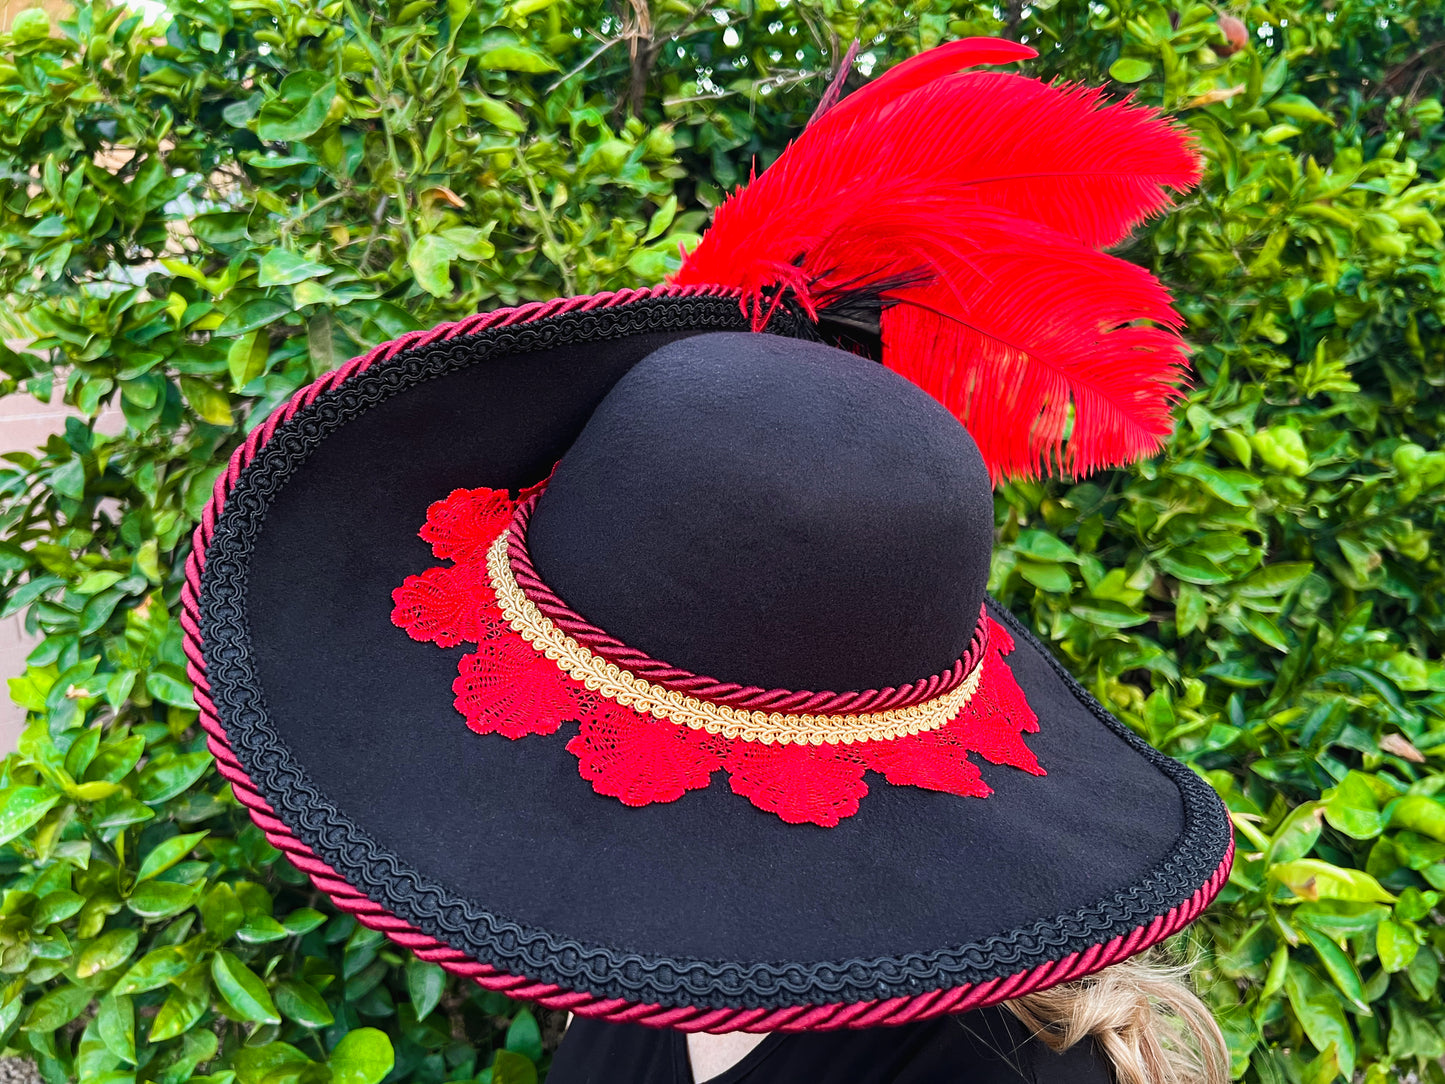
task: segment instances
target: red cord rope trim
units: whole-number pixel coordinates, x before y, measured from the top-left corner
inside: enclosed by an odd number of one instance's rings
[[[194,534],[182,592],[183,611],[189,619],[185,641],[189,676],[195,684],[200,720],[219,771],[268,839],[342,911],[355,915],[361,924],[379,930],[420,957],[489,989],[590,1018],[633,1022],[688,1031],[797,1031],[901,1024],[990,1005],[1101,970],[1178,932],[1200,914],[1227,882],[1234,852],[1233,840],[1216,872],[1189,899],[1124,936],[1008,977],[888,1001],[765,1009],[705,1009],[637,1003],[575,991],[509,974],[475,960],[391,915],[343,879],[285,827],[269,829],[264,822],[279,823],[237,761],[207,690],[197,599],[206,550],[231,487],[276,426],[267,422],[234,451],[227,470],[219,478]],[[609,307],[658,296],[741,296],[733,288],[664,286],[535,304],[483,314],[427,332],[417,332],[380,345],[297,392],[276,414],[287,420],[327,389],[346,381],[382,357],[390,357],[449,327],[452,338],[500,325],[526,322],[581,308]]]
[[[946,671],[902,686],[851,692],[772,690],[720,681],[671,666],[617,640],[576,613],[547,586],[534,567],[526,543],[527,528],[540,491],[522,499],[513,514],[508,554],[515,579],[530,600],[563,631],[597,655],[646,680],[699,698],[749,710],[828,714],[868,713],[909,706],[938,697],[957,687],[981,662],[988,646],[987,623],[982,609],[967,651]]]

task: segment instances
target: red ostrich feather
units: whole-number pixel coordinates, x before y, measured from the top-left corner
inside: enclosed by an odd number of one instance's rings
[[[993,72],[959,72],[961,66],[1007,62],[1035,55],[1028,47],[990,39],[968,39],[934,49],[902,64],[821,114],[765,173],[731,195],[672,281],[737,286],[758,328],[789,294],[815,320],[881,310],[882,362],[931,392],[969,428],[996,480],[1063,468],[1079,475],[1157,451],[1171,429],[1170,411],[1184,376],[1185,349],[1167,291],[1146,271],[1102,252],[1198,180],[1199,162],[1185,134],[1149,107],[1104,101],[1102,91]]]

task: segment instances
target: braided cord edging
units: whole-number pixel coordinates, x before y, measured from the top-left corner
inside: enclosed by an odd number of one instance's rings
[[[527,531],[539,494],[535,494],[520,502],[513,515],[508,544],[508,553],[513,575],[531,603],[562,632],[608,662],[660,686],[694,697],[752,711],[834,714],[870,713],[912,706],[943,695],[958,687],[977,669],[988,646],[986,615],[982,607],[966,652],[946,671],[903,685],[871,690],[842,692],[769,689],[726,682],[682,670],[621,642],[582,618],[552,591],[535,569],[526,542]]]
[[[196,529],[182,589],[182,615],[188,666],[208,743],[219,770],[265,836],[341,910],[424,958],[491,990],[588,1017],[692,1031],[795,1031],[894,1025],[989,1005],[1092,973],[1136,953],[1182,929],[1206,907],[1227,880],[1232,861],[1233,841],[1216,871],[1190,898],[1135,929],[1089,948],[1009,976],[914,995],[878,1000],[778,1008],[700,1009],[601,997],[514,975],[478,961],[427,934],[366,896],[299,840],[258,791],[233,750],[210,694],[200,628],[199,591],[208,548],[227,496],[253,458],[280,427],[324,393],[401,352],[495,328],[537,321],[571,312],[606,308],[654,298],[738,296],[732,288],[664,286],[542,302],[471,316],[461,321],[411,333],[380,345],[298,391],[238,446],[217,482]]]

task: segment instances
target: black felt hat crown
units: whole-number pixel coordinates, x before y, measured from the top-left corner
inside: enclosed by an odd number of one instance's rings
[[[1105,434],[1108,412],[1168,403],[1174,345],[1127,409],[1084,380],[1087,356],[1044,406],[990,377],[1059,346],[1042,330],[999,351],[964,338],[924,338],[906,313],[923,305],[931,238],[895,239],[913,269],[850,274],[827,251],[856,227],[842,214],[796,259],[737,264],[737,276],[502,310],[385,343],[302,391],[238,448],[198,531],[185,594],[191,672],[218,764],[271,840],[343,908],[417,953],[493,988],[590,1015],[696,1029],[818,1028],[893,1023],[996,1001],[1107,966],[1184,926],[1228,876],[1231,832],[1219,801],[1196,775],[1146,746],[1083,690],[1016,619],[986,596],[994,476],[1070,454],[1052,425],[1060,395],[1097,456],[1141,438]],[[893,121],[982,93],[957,67],[1018,48],[966,41],[893,70],[849,116],[885,105]],[[882,364],[829,344],[860,342],[836,326],[875,311]],[[960,279],[950,288],[985,327],[999,310]],[[718,260],[725,215],[678,278]],[[1126,300],[1095,339],[1137,330]],[[950,391],[916,378],[927,343]],[[1010,443],[999,420],[1021,410],[1037,420]],[[1001,83],[1012,102],[1041,84]],[[1147,114],[1151,139],[1178,138]]]
[[[966,429],[925,393],[875,363],[814,343],[735,332],[691,337],[659,350],[634,367],[605,398],[559,463],[532,517],[526,538],[538,573],[571,606],[622,642],[689,671],[744,685],[789,689],[851,690],[909,684],[947,669],[966,651],[977,627],[988,576],[994,506],[987,471]]]

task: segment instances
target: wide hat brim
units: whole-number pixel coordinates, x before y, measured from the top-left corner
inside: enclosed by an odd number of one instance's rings
[[[1082,689],[1012,615],[991,601],[988,609],[1017,639],[1008,663],[1040,722],[1028,740],[1047,776],[984,765],[988,799],[890,785],[873,775],[860,811],[831,828],[783,823],[715,784],[671,802],[633,809],[588,787],[560,735],[518,741],[468,731],[451,700],[461,649],[414,642],[391,623],[392,588],[434,562],[417,532],[429,504],[459,487],[525,488],[545,478],[611,387],[641,358],[682,336],[747,328],[735,294],[719,289],[661,288],[561,301],[492,313],[388,343],[303,390],[238,448],[198,529],[184,597],[191,672],[218,765],[267,836],[343,908],[415,952],[497,990],[591,1015],[692,1029],[799,1029],[895,1023],[987,1004],[1098,970],[1178,931],[1200,912],[1228,878],[1233,836],[1222,803],[1194,772],[1148,747]],[[794,330],[785,312],[771,329]]]

